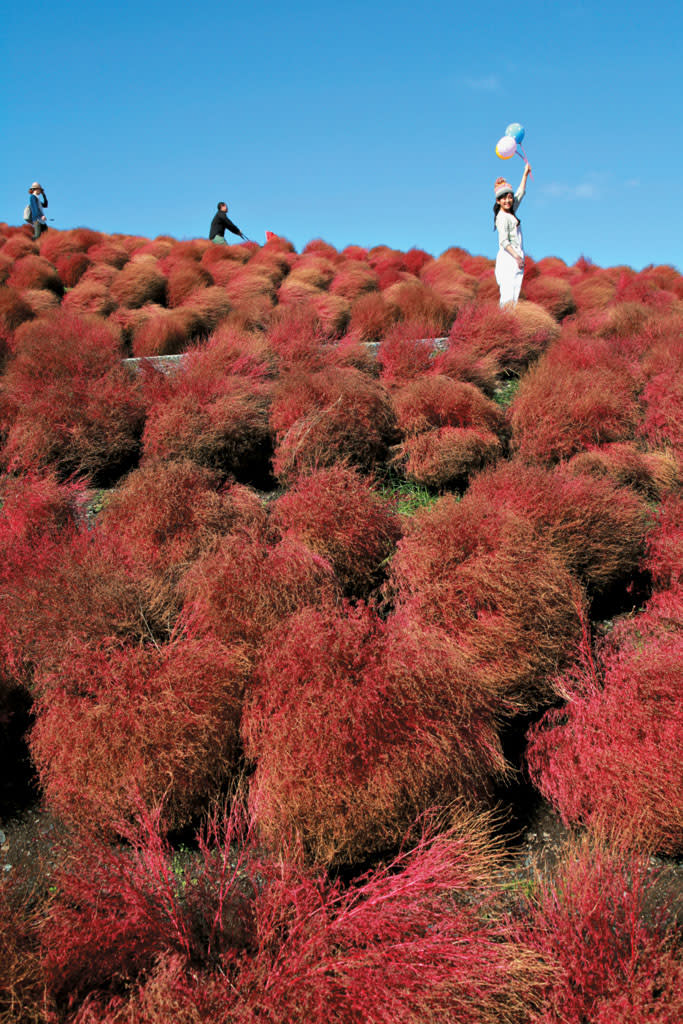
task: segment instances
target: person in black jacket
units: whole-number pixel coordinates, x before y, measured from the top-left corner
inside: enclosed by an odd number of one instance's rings
[[[226,229],[246,240],[246,236],[242,232],[227,216],[228,207],[224,201],[217,204],[217,212],[214,216],[210,226],[209,239],[215,243],[222,244],[227,244],[224,236]]]

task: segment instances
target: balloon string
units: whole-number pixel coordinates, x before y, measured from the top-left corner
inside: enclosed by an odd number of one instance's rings
[[[529,162],[524,150],[520,143],[518,143],[518,151],[519,149],[518,155],[520,155],[525,161],[528,165]],[[531,171],[530,172],[530,177],[534,177]]]

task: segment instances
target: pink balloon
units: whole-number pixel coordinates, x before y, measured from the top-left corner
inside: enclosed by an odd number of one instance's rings
[[[517,147],[517,143],[513,136],[503,136],[498,142],[496,146],[496,153],[500,159],[508,159],[515,155]]]

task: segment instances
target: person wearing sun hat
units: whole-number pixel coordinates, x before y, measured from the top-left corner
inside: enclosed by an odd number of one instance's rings
[[[505,178],[499,176],[494,185],[495,203],[493,208],[494,216],[494,230],[498,231],[499,245],[495,267],[495,275],[500,291],[500,306],[516,305],[520,294],[524,270],[524,255],[521,225],[516,212],[524,196],[528,177],[531,171],[530,165],[526,163],[521,182],[516,192]]]
[[[29,189],[29,204],[31,216],[31,222],[34,228],[34,240],[39,239],[42,233],[48,229],[47,220],[42,210],[48,207],[48,200],[43,188],[38,182],[34,182]]]

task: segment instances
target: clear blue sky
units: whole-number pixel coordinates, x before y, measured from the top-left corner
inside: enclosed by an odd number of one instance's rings
[[[0,220],[17,224],[34,178],[45,186],[55,227],[89,226],[103,231],[183,238],[205,236],[217,200],[226,198],[233,221],[258,242],[268,229],[287,236],[299,249],[318,236],[341,248],[350,243],[423,248],[436,255],[452,244],[489,256],[496,252],[492,226],[493,181],[502,172],[517,185],[524,163],[517,157],[501,162],[494,146],[510,122],[522,122],[533,175],[521,213],[527,251],[536,259],[553,254],[573,263],[582,253],[600,265],[670,263],[683,268],[680,200],[683,177],[683,5],[682,0],[502,3],[347,0],[343,3],[185,0],[103,3],[74,1],[13,6],[4,12],[0,48],[2,159],[0,169]]]

